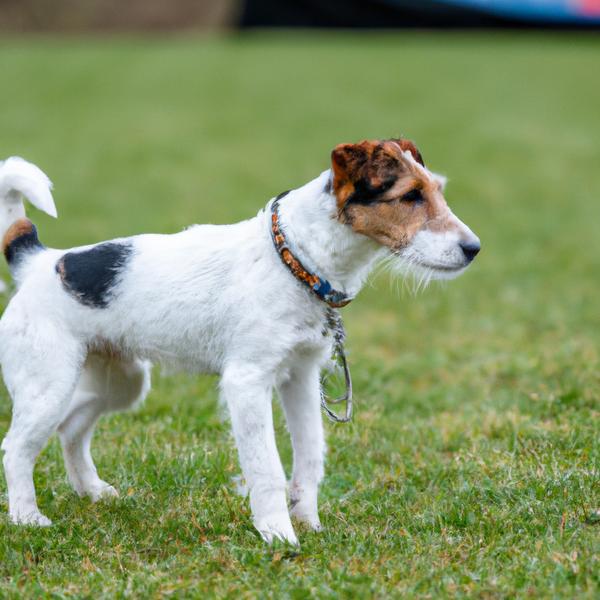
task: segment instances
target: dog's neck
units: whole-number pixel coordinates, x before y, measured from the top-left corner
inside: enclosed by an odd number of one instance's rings
[[[334,288],[352,297],[357,295],[375,262],[383,253],[381,246],[367,237],[354,232],[350,226],[341,223],[337,218],[336,199],[331,190],[331,173],[328,169],[318,177],[300,188],[290,192],[280,200],[280,222],[291,251],[310,271],[329,281]]]

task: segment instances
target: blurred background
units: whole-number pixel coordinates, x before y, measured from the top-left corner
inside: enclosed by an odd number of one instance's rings
[[[377,28],[422,27],[597,27],[600,22],[600,0],[169,0],[131,0],[124,2],[117,0],[0,0],[0,27],[6,31],[100,31],[135,30],[220,29],[264,27]]]
[[[74,582],[81,598],[115,596],[126,558],[139,584],[172,585],[177,578],[210,587],[239,572],[240,586],[228,597],[255,597],[255,590],[281,585],[279,597],[309,597],[288,589],[330,585],[323,597],[504,597],[598,597],[598,535],[582,525],[586,512],[600,505],[600,313],[598,309],[600,165],[600,0],[0,0],[0,158],[16,154],[38,164],[54,181],[58,221],[29,209],[45,245],[62,248],[146,232],[174,233],[193,223],[226,223],[251,217],[277,193],[303,184],[328,168],[331,149],[338,143],[403,135],[416,141],[428,167],[449,177],[446,195],[452,208],[482,239],[482,252],[462,278],[412,294],[410,285],[382,272],[344,312],[357,408],[355,422],[346,428],[328,426],[330,454],[322,495],[327,534],[313,541],[312,557],[295,561],[255,560],[257,580],[245,580],[244,556],[254,556],[256,544],[249,527],[232,527],[228,499],[215,506],[237,464],[225,427],[218,419],[216,386],[211,378],[157,378],[150,399],[138,413],[104,420],[94,452],[100,471],[116,476],[117,488],[137,490],[131,501],[114,507],[115,537],[105,543],[106,509],[97,507],[94,519],[67,487],[56,442],[44,454],[37,472],[50,517],[74,513],[75,536],[64,518],[52,543],[41,535],[35,551],[26,537],[0,523],[0,576],[11,578],[14,598],[39,595],[39,584],[60,591],[62,576]],[[176,539],[198,517],[184,552],[164,532],[164,520],[172,519]],[[0,440],[9,425],[10,400],[0,388]],[[281,450],[289,466],[290,450],[280,412],[275,414]],[[144,524],[145,542],[127,526],[136,517]],[[88,547],[89,526],[100,536]],[[226,537],[245,549],[236,555]],[[147,577],[155,560],[161,573]],[[10,279],[2,260],[0,278]],[[0,491],[0,514],[7,509]],[[316,560],[325,543],[324,562]],[[9,296],[0,295],[0,311]]]
[[[600,313],[597,308],[600,243],[597,226],[600,191],[600,38],[600,0],[245,0],[86,0],[0,0],[0,157],[18,154],[38,164],[54,181],[59,220],[35,214],[43,242],[52,247],[67,247],[150,231],[169,233],[195,222],[225,223],[250,217],[278,192],[304,184],[329,166],[330,151],[337,143],[402,135],[415,140],[429,167],[450,177],[446,195],[454,211],[480,236],[484,248],[467,275],[445,286],[433,285],[415,300],[396,279],[381,274],[345,311],[359,395],[375,394],[377,408],[385,412],[454,408],[467,397],[477,410],[488,400],[495,409],[530,393],[529,387],[548,386],[548,370],[556,375],[557,395],[575,388],[597,400],[598,386],[580,379],[582,368],[591,378],[600,345]],[[0,277],[10,279],[2,261]],[[390,396],[379,398],[386,384]]]

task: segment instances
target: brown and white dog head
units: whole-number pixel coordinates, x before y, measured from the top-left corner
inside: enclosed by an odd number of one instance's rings
[[[445,179],[429,171],[425,166],[421,155],[413,143],[403,138],[379,141],[366,141],[356,144],[339,144],[332,153],[333,188],[336,198],[339,220],[348,225],[357,233],[365,235],[391,250],[402,266],[429,278],[440,279],[456,277],[468,266],[480,250],[480,242],[476,235],[452,213],[443,196]]]

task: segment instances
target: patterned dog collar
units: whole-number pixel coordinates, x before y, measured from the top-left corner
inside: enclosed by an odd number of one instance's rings
[[[321,300],[325,302],[332,308],[340,308],[347,305],[352,299],[342,292],[335,290],[328,281],[309,271],[305,268],[298,258],[295,257],[288,246],[287,241],[281,229],[279,221],[279,201],[289,192],[287,191],[278,195],[272,203],[271,208],[271,235],[276,250],[282,261],[296,278],[307,287]]]

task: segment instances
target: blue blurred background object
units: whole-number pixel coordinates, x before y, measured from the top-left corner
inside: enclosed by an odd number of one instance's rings
[[[503,18],[516,19],[525,22],[556,23],[587,24],[600,23],[600,2],[596,0],[440,0],[435,4],[441,4],[461,6],[467,9],[481,11],[487,14]],[[393,4],[398,0],[388,0]]]

